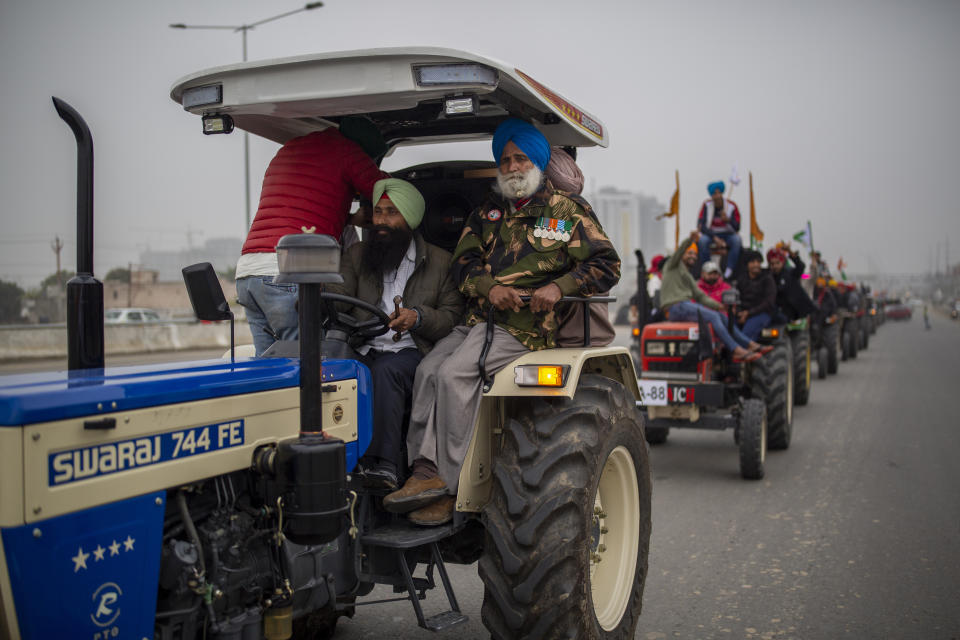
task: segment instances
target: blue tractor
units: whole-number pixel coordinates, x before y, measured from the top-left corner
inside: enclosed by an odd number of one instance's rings
[[[0,378],[0,636],[14,640],[152,638],[160,640],[326,638],[376,585],[386,585],[411,603],[418,626],[438,632],[465,621],[444,563],[477,563],[484,584],[483,621],[494,638],[633,637],[641,610],[650,536],[650,479],[636,373],[625,347],[592,347],[586,325],[584,347],[530,352],[487,381],[474,435],[463,469],[452,523],[421,529],[381,508],[382,492],[365,489],[352,472],[371,439],[371,384],[369,370],[344,347],[350,334],[386,332],[386,316],[374,307],[374,319],[360,327],[332,307],[367,304],[323,291],[338,276],[339,248],[333,238],[306,234],[282,238],[277,252],[284,280],[300,283],[301,340],[272,356],[163,365],[105,368],[102,285],[93,277],[92,138],[81,116],[58,99],[57,110],[79,140],[78,275],[68,285],[68,370]],[[371,116],[392,144],[489,137],[499,122],[512,115],[534,120],[553,144],[576,147],[608,144],[600,121],[514,68],[464,52],[427,48],[359,51],[233,65],[191,75],[174,85],[173,98],[212,129],[226,133],[235,126],[278,142],[334,124],[345,113]],[[493,175],[490,161],[420,165],[394,174],[416,182],[428,201],[427,240],[449,246]],[[198,319],[232,322],[232,313],[208,263],[184,268],[185,281]],[[442,584],[446,610],[428,618],[421,605],[427,591]],[[458,98],[456,116],[445,110],[451,98]]]

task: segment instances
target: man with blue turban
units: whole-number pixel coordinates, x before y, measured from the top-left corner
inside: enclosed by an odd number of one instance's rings
[[[729,279],[734,272],[739,258],[742,245],[739,235],[741,220],[740,213],[736,203],[723,197],[725,187],[722,181],[711,183],[706,187],[710,196],[702,205],[698,215],[698,229],[700,233],[700,238],[698,242],[699,256],[699,264],[702,265],[710,256],[710,246],[715,238],[722,238],[729,250],[726,269],[724,273],[724,278]]]
[[[564,306],[557,304],[562,296],[589,296],[610,290],[620,280],[620,257],[581,197],[545,187],[544,171],[550,159],[550,144],[535,126],[516,118],[501,123],[493,137],[492,151],[499,170],[493,190],[485,202],[469,216],[454,254],[451,273],[467,301],[467,315],[448,337],[440,341],[417,369],[407,442],[408,457],[413,473],[401,489],[384,497],[384,508],[397,513],[408,513],[411,521],[420,525],[439,525],[452,520],[461,467],[468,449],[482,398],[482,383],[478,363],[485,346],[488,318],[494,321],[485,361],[486,372],[492,376],[525,352],[557,346],[557,331]]]
[[[371,372],[373,395],[373,433],[371,442],[360,462],[364,486],[393,490],[398,487],[398,475],[405,463],[401,456],[405,414],[409,410],[415,372],[421,360],[460,320],[463,310],[463,300],[450,273],[451,253],[426,242],[417,230],[424,216],[425,206],[424,198],[413,184],[391,177],[377,181],[373,187],[372,225],[368,230],[368,239],[347,249],[341,260],[342,285],[328,285],[331,291],[355,297],[377,306],[391,317],[390,332],[353,346],[364,356]],[[349,312],[360,322],[371,318],[372,314],[354,306]],[[393,300],[396,296],[402,297],[401,309]]]

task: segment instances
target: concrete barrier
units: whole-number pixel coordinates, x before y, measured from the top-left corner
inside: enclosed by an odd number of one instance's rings
[[[105,352],[109,354],[126,354],[216,348],[229,349],[230,331],[229,323],[201,323],[188,321],[139,324],[106,325],[104,330]],[[67,357],[67,333],[65,324],[54,325],[0,326],[0,361],[9,361],[39,358]],[[250,344],[252,340],[246,322],[241,320],[236,323],[236,344]]]

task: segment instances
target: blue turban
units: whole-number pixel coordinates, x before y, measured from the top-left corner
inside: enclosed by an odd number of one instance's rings
[[[712,195],[718,189],[720,193],[723,194],[725,190],[725,186],[722,181],[712,182],[712,183],[708,184],[707,188],[708,190],[708,194]]]
[[[492,145],[494,160],[499,163],[504,148],[507,142],[511,141],[526,154],[533,163],[541,170],[545,170],[551,156],[550,146],[543,134],[532,125],[522,120],[515,118],[510,118],[499,125],[494,134]]]

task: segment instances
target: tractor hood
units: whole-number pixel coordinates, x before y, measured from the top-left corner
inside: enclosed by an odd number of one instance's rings
[[[437,47],[404,47],[333,52],[222,66],[194,73],[175,82],[170,96],[186,110],[197,115],[228,114],[238,128],[282,144],[290,139],[335,125],[343,115],[364,115],[375,121],[389,146],[491,138],[498,123],[511,116],[534,122],[553,145],[577,147],[608,146],[608,132],[600,120],[511,65],[466,52]],[[465,98],[467,112],[447,115],[444,104],[448,98]]]

